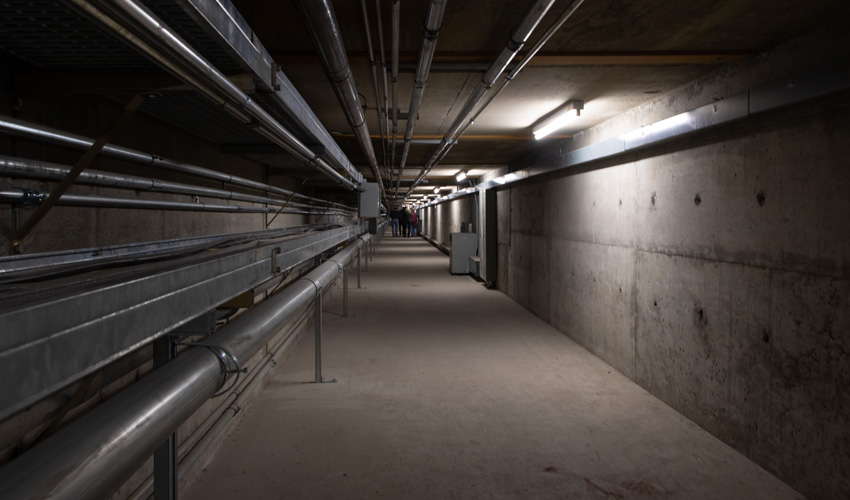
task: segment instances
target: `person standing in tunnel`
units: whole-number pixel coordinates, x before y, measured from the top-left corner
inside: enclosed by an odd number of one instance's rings
[[[418,222],[419,222],[417,213],[415,211],[411,211],[411,235],[413,236],[417,236],[418,234]]]
[[[390,212],[391,225],[392,231],[392,236],[397,238],[399,231],[399,218],[400,214],[399,210],[395,207],[393,207]]]
[[[412,213],[408,206],[404,206],[401,212],[401,216],[400,216],[402,228],[402,237],[409,237],[410,235],[411,217]]]

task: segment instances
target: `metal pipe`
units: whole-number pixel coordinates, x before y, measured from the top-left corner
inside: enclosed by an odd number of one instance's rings
[[[432,0],[429,5],[424,25],[423,42],[420,52],[419,61],[416,73],[414,90],[410,103],[404,139],[403,150],[394,191],[397,195],[400,185],[401,174],[405,166],[419,109],[430,70],[446,6],[445,0]]]
[[[58,201],[57,205],[97,208],[113,208],[210,212],[237,213],[276,213],[278,209],[271,207],[249,207],[238,205],[222,205],[199,202],[186,202],[159,200],[149,200],[102,196],[98,195],[78,195],[65,193]],[[41,202],[46,195],[26,189],[14,188],[0,189],[0,203],[15,204],[27,204],[27,200],[37,196]],[[314,215],[321,212],[294,208],[282,210],[282,213],[309,215]],[[336,212],[328,212],[334,215],[347,215]]]
[[[372,174],[385,198],[383,182],[378,167],[373,147],[346,52],[339,26],[330,0],[297,0],[296,4],[301,14],[321,61],[326,74],[332,86],[349,124],[357,139],[359,147],[366,157]]]
[[[286,324],[293,320],[313,303],[317,288],[323,289],[332,283],[339,271],[356,255],[357,249],[371,239],[368,234],[358,238],[322,265],[255,308],[253,312],[240,316],[204,341],[209,348],[199,346],[185,352],[172,361],[126,389],[3,467],[0,477],[0,491],[10,498],[28,499],[43,498],[105,498],[117,489],[150,455],[159,444],[227,382],[219,352],[224,352],[233,360],[249,360]]]
[[[160,157],[147,153],[117,145],[107,144],[101,151],[102,155],[139,164],[152,166],[221,182],[296,198],[309,201],[324,201],[267,184],[239,177],[167,158]],[[93,139],[83,136],[69,133],[6,116],[0,116],[0,133],[6,133],[10,135],[83,150],[87,149],[94,143]]]
[[[231,191],[166,181],[154,178],[142,177],[125,174],[121,175],[93,169],[87,169],[82,172],[77,179],[76,183],[142,191],[173,193],[202,196],[221,199],[225,199],[280,206],[286,206],[285,200],[245,194]],[[36,160],[16,158],[0,155],[0,174],[13,177],[22,177],[43,180],[60,180],[70,171],[70,167]],[[324,209],[326,205],[321,207],[298,203],[289,203],[289,207],[304,209]]]
[[[383,79],[384,109],[384,115],[385,129],[388,135],[387,140],[388,144],[390,140],[389,135],[389,92],[387,72],[387,65],[385,56],[381,4],[381,0],[375,0],[376,11],[379,46],[381,59]],[[392,159],[388,162],[392,165]],[[391,169],[390,174],[393,173]]]
[[[340,174],[299,140],[224,75],[178,37],[161,21],[135,0],[109,0],[108,7],[102,10],[89,0],[70,0],[76,5],[103,23],[117,35],[145,53],[154,56],[157,60],[171,62],[169,69],[176,67],[180,70],[177,75],[206,96],[223,105],[225,109],[243,120],[247,117],[249,123],[256,119],[258,132],[349,189],[357,189],[356,185]],[[133,35],[130,31],[149,38],[143,40]]]
[[[455,142],[468,130],[480,114],[499,94],[524,68],[540,50],[562,26],[582,4],[585,0],[575,0],[549,28],[539,40],[535,44],[523,57],[521,61],[502,79],[494,90],[489,93],[485,101],[479,106],[477,110],[468,120],[466,124],[458,133]],[[447,148],[434,163],[439,163],[445,156],[448,152]]]
[[[398,69],[399,45],[400,19],[400,0],[392,0],[392,19],[391,50],[392,64],[391,68],[392,102],[392,137],[390,162],[392,169],[395,169],[396,161],[396,147],[398,127],[398,95],[397,91]]]
[[[426,164],[422,171],[412,184],[405,196],[409,196],[415,188],[436,163],[457,142],[455,137],[468,118],[499,76],[503,73],[509,63],[526,42],[533,31],[548,11],[555,0],[537,0],[520,23],[512,32],[507,41],[505,46],[486,72],[443,138],[440,145]]]
[[[368,12],[366,0],[361,0],[361,7],[363,18],[368,50],[368,58],[372,75],[373,88],[375,95],[376,110],[378,115],[378,120],[381,138],[382,148],[382,153],[384,166],[385,170],[387,166],[387,142],[385,136],[387,132],[384,128],[384,124],[381,113],[381,107],[379,103],[381,97],[379,91],[376,66],[376,62],[374,57],[370,26],[368,19]]]

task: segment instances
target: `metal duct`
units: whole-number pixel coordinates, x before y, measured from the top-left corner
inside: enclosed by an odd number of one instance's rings
[[[92,169],[86,169],[77,177],[76,183],[142,191],[161,192],[202,196],[221,199],[225,199],[280,206],[286,205],[292,208],[308,209],[319,209],[324,210],[327,206],[327,202],[320,206],[313,206],[301,203],[291,202],[287,204],[284,200],[246,194],[226,190],[179,183],[152,178],[123,174],[118,174]],[[16,158],[0,155],[0,174],[12,177],[21,177],[34,179],[60,181],[70,172],[71,167],[36,160]]]
[[[256,307],[252,312],[238,317],[203,342],[212,348],[198,346],[186,352],[94,409],[46,440],[3,467],[0,477],[0,489],[5,497],[20,499],[58,498],[62,499],[107,498],[148,459],[157,447],[222,386],[226,378],[222,371],[222,361],[215,349],[226,352],[239,361],[251,359],[281,328],[311,306],[316,298],[355,257],[357,250],[372,237],[367,234],[359,238],[319,267]]]
[[[504,48],[491,65],[451,126],[443,138],[440,145],[424,167],[420,174],[412,184],[405,196],[409,196],[416,187],[441,156],[445,150],[452,147],[455,140],[455,136],[479,103],[516,54],[526,42],[533,31],[548,11],[555,0],[537,0],[521,22],[513,31],[509,37]]]
[[[348,189],[356,189],[357,185],[347,179],[300,141],[231,81],[176,35],[161,21],[135,0],[109,0],[106,7],[99,1],[71,0],[72,3],[94,18],[120,38],[152,58],[168,70],[247,124],[256,125],[256,131],[316,168]]]
[[[348,122],[356,137],[361,150],[366,156],[371,171],[385,199],[384,185],[379,171],[373,147],[346,52],[339,27],[330,0],[298,0],[296,4],[303,18],[329,80],[342,107]]]
[[[162,157],[120,146],[108,144],[101,151],[102,155],[136,163],[144,165],[148,165],[213,180],[282,195],[308,201],[324,201],[267,184]],[[83,150],[89,149],[95,140],[86,137],[31,123],[11,117],[0,116],[0,132],[16,136]],[[349,208],[342,205],[334,205],[340,208]]]
[[[419,109],[433,58],[446,5],[445,0],[432,0],[429,5],[423,30],[424,34],[423,42],[420,52],[419,61],[416,73],[414,89],[409,108],[404,140],[403,151],[394,191],[397,195],[400,185],[400,177],[405,166]]]

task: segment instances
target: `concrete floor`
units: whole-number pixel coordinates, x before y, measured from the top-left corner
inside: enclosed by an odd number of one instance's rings
[[[419,238],[402,239],[386,236],[362,278],[363,289],[356,289],[356,275],[352,274],[349,307],[355,317],[341,318],[342,293],[324,303],[324,377],[339,379],[337,384],[314,385],[313,336],[307,335],[277,369],[271,381],[182,499],[236,498],[268,499],[401,498],[441,499],[514,498],[594,498],[769,499],[803,498],[789,487],[682,416],[502,294],[488,289],[468,276],[450,276],[447,257]]]

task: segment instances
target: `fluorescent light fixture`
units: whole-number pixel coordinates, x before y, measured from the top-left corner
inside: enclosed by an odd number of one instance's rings
[[[584,102],[580,100],[569,101],[548,117],[540,122],[532,129],[536,140],[539,140],[562,128],[568,123],[580,115],[581,111],[584,107]]]
[[[435,187],[433,191],[436,194],[440,192],[440,187]]]
[[[460,171],[456,176],[456,181],[459,182],[464,181],[462,180],[466,179],[467,175],[466,171]]]

